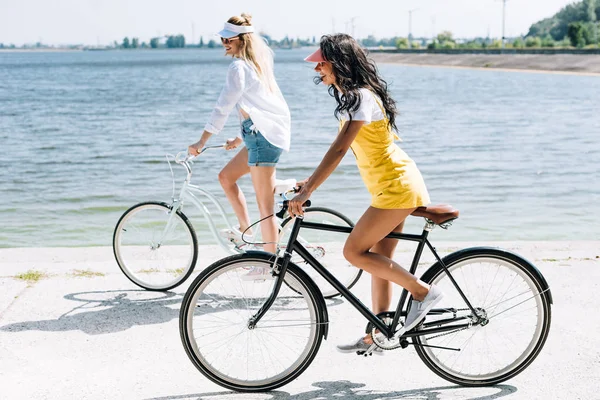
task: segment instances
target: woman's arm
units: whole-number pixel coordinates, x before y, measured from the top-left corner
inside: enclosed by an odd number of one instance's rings
[[[305,182],[298,194],[289,203],[288,211],[292,216],[303,215],[302,205],[309,199],[311,195],[331,174],[337,167],[343,158],[365,122],[363,121],[352,121],[345,123],[340,132],[332,144],[317,168],[314,172]]]
[[[245,85],[245,77],[243,69],[235,63],[232,63],[228,71],[226,81],[211,115],[209,122],[206,125],[200,140],[188,147],[189,154],[197,155],[202,149],[211,136],[220,132],[223,128],[231,111],[235,106],[241,97],[243,93]]]

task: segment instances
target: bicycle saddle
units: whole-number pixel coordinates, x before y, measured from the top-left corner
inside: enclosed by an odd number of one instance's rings
[[[439,205],[436,205],[424,207],[418,207],[411,215],[419,217],[423,217],[428,219],[437,225],[445,224],[458,218],[459,216],[459,211],[450,205],[443,204]]]

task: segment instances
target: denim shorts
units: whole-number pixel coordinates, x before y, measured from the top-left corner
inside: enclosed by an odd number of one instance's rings
[[[264,167],[276,166],[283,151],[284,150],[273,145],[265,139],[263,135],[257,130],[250,117],[242,122],[242,137],[248,152],[248,165],[251,166],[266,166]]]

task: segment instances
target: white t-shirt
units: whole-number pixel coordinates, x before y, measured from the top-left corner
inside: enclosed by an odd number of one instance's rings
[[[376,101],[375,99],[377,95],[365,88],[360,88],[359,92],[361,96],[361,103],[359,109],[353,112],[350,112],[353,121],[363,121],[368,124],[374,121],[379,121],[384,119],[384,115],[382,111],[381,102],[378,96]],[[342,119],[349,120],[348,116],[346,112],[341,112]]]
[[[209,121],[203,129],[217,135],[223,128],[231,111],[236,107],[243,109],[251,118],[255,126],[268,141],[275,146],[290,151],[291,121],[289,108],[278,86],[274,92],[269,91],[262,82],[252,67],[244,59],[235,59],[229,66],[225,85],[218,99]]]

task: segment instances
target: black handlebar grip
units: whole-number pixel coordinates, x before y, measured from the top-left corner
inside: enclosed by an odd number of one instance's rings
[[[282,207],[280,211],[275,214],[279,219],[283,219],[288,208],[288,206],[289,200],[285,200],[282,205]],[[303,205],[303,207],[310,207],[311,205],[311,200],[307,200]]]

